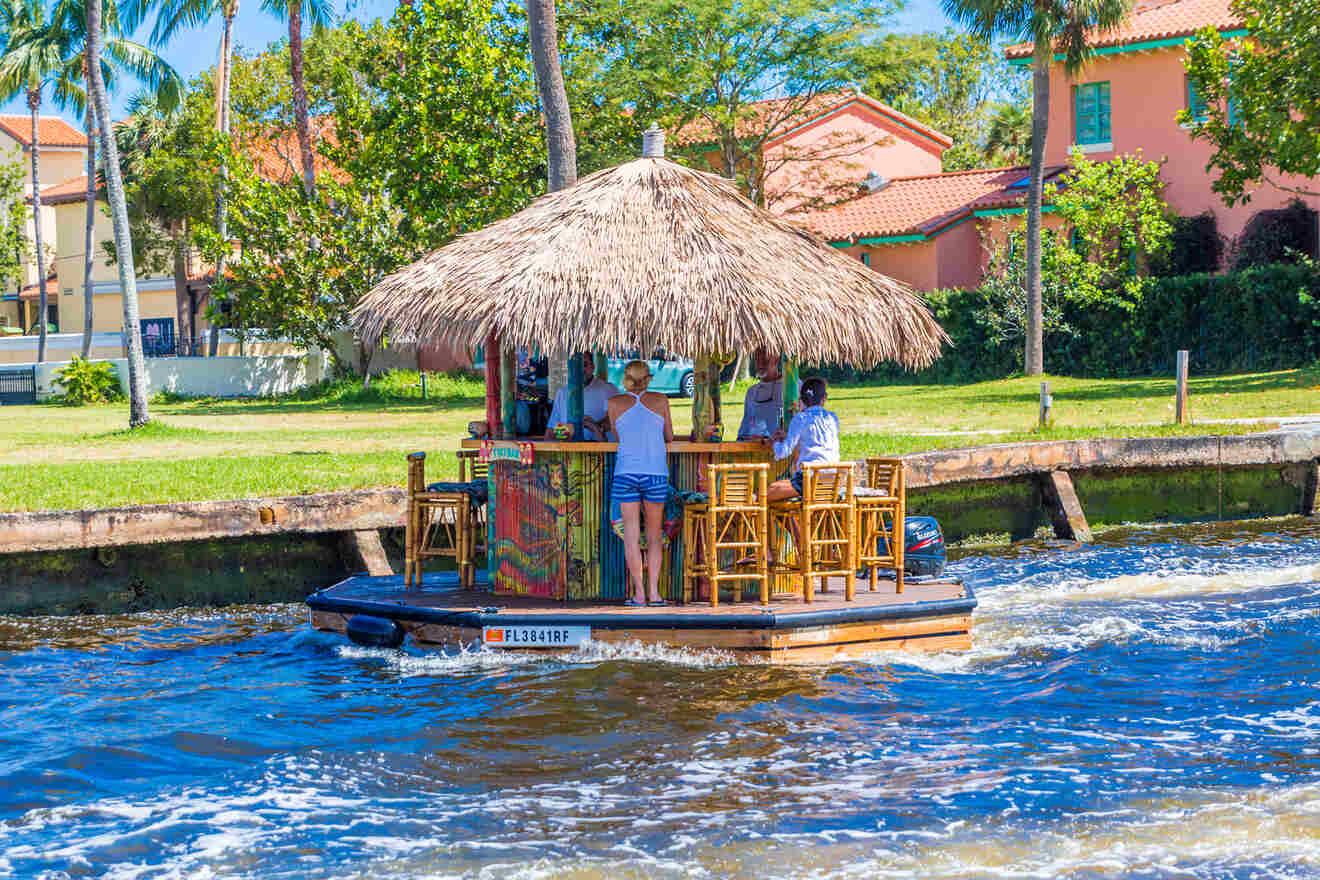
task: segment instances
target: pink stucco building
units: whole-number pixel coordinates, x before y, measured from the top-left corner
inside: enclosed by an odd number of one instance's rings
[[[770,134],[739,171],[753,173],[759,195],[768,209],[787,216],[802,216],[854,196],[858,183],[870,173],[890,178],[941,172],[943,154],[952,144],[952,139],[858,90],[821,93],[810,98],[783,98],[753,102],[735,132],[745,142]],[[670,135],[677,147],[699,150],[712,170],[724,174],[714,130],[704,119],[696,119]]]
[[[1141,0],[1121,27],[1092,37],[1095,55],[1079,75],[1070,78],[1059,59],[1052,65],[1048,133],[1044,150],[1048,177],[1064,169],[1074,148],[1099,161],[1140,151],[1145,159],[1161,159],[1165,201],[1180,215],[1214,214],[1219,235],[1230,241],[1239,236],[1257,212],[1281,208],[1296,196],[1267,184],[1252,191],[1249,203],[1230,207],[1210,188],[1216,172],[1206,169],[1213,149],[1207,142],[1195,139],[1177,122],[1177,112],[1194,107],[1197,100],[1185,74],[1186,40],[1198,30],[1211,26],[1227,37],[1247,35],[1225,0]],[[814,212],[806,219],[812,229],[880,271],[924,289],[979,284],[985,260],[982,235],[994,235],[994,220],[1021,215],[1026,169],[1018,168],[899,178],[870,194],[864,189],[851,201]],[[1024,43],[1005,50],[1011,63],[1029,65],[1033,46]],[[1320,207],[1320,198],[1305,199],[1313,211]],[[1286,185],[1315,183],[1278,177]]]

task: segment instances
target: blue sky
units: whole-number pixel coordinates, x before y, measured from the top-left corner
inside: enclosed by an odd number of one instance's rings
[[[181,32],[162,50],[166,58],[187,81],[214,65],[217,57],[220,37],[220,24],[218,19],[207,27]],[[287,35],[287,25],[261,10],[256,0],[240,3],[240,12],[235,22],[236,44],[246,52],[262,49]],[[908,7],[898,17],[892,29],[901,32],[915,32],[942,29],[951,24],[940,8],[939,0],[909,0]],[[352,16],[361,20],[389,16],[397,4],[395,0],[354,0]],[[123,114],[134,87],[126,82],[117,93],[112,94],[113,111],[117,116]],[[60,115],[81,129],[81,122],[71,111],[62,111],[50,104],[48,92],[42,110],[43,115]],[[7,113],[27,113],[26,103],[19,97],[8,101],[0,109]],[[134,38],[146,42],[151,28],[144,26]]]

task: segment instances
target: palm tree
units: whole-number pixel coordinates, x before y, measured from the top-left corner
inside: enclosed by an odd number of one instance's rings
[[[1027,328],[1024,367],[1028,375],[1043,374],[1043,338],[1041,259],[1041,211],[1045,144],[1047,136],[1051,65],[1057,53],[1062,55],[1065,72],[1072,77],[1080,71],[1091,54],[1086,35],[1118,25],[1131,10],[1132,0],[941,0],[945,13],[969,28],[975,35],[990,40],[1000,36],[1033,42],[1033,94],[1029,181],[1026,210]]]
[[[215,80],[215,128],[226,139],[231,130],[230,117],[230,90],[233,50],[233,24],[239,8],[239,0],[126,0],[126,26],[130,31],[146,19],[152,8],[156,6],[156,19],[150,40],[157,46],[163,45],[179,30],[204,25],[217,15],[221,16],[223,24]],[[220,242],[227,241],[227,193],[228,165],[222,153],[216,197],[216,228]],[[222,249],[215,259],[215,278],[220,278],[225,272],[226,254]],[[212,327],[210,335],[208,356],[216,356],[218,341],[217,328]]]
[[[62,107],[72,107],[84,115],[88,150],[84,253],[84,327],[81,356],[88,357],[91,342],[93,318],[92,274],[95,250],[94,232],[96,196],[95,149],[96,134],[92,108],[81,85],[86,82],[87,56],[86,8],[82,0],[59,0],[53,12],[51,21],[35,38],[52,40],[59,45],[67,61],[55,80],[55,101]],[[112,5],[104,16],[105,32],[102,59],[103,80],[110,89],[121,75],[130,75],[152,88],[157,102],[171,111],[182,103],[184,84],[175,70],[149,47],[124,38],[116,6]]]
[[[3,54],[0,58],[0,92],[6,100],[20,93],[24,93],[31,116],[31,144],[30,155],[34,237],[39,295],[39,323],[38,362],[45,362],[47,342],[47,314],[48,308],[40,194],[39,154],[40,150],[39,115],[44,87],[64,63],[58,45],[48,40],[33,39],[34,35],[48,25],[47,12],[42,0],[5,0],[0,6],[0,30],[6,37]]]
[[[1017,165],[1024,164],[1024,158],[1030,155],[1032,139],[1031,135],[1032,125],[1031,113],[1024,103],[1006,102],[997,107],[990,120],[987,130],[985,148],[986,154],[992,157],[995,164]]]
[[[548,166],[548,191],[554,192],[572,185],[577,178],[576,146],[570,108],[563,77],[558,46],[557,21],[555,0],[525,0],[529,34],[537,86],[545,120]],[[548,379],[549,392],[552,397],[567,381],[567,368],[564,359],[552,357]]]
[[[313,151],[310,134],[310,123],[304,75],[302,29],[304,10],[314,29],[327,26],[334,17],[332,5],[326,0],[263,0],[262,8],[287,22],[289,31],[290,69],[292,85],[295,126],[300,149],[304,192],[309,199],[315,194],[315,175]]]
[[[95,120],[102,149],[108,197],[111,209],[118,270],[121,284],[124,322],[127,339],[130,409],[129,428],[141,427],[150,420],[146,394],[145,371],[132,246],[124,191],[103,74],[102,58],[102,13],[101,0],[86,0],[86,59],[88,98],[94,109]]]

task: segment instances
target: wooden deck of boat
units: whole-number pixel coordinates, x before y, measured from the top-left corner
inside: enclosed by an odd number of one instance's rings
[[[460,590],[452,573],[428,573],[419,585],[405,587],[402,576],[355,576],[308,597],[315,627],[345,633],[349,617],[363,615],[394,620],[419,644],[444,646],[481,644],[484,631],[492,627],[538,626],[589,627],[591,640],[605,642],[631,641],[755,653],[771,661],[812,662],[879,650],[956,650],[971,647],[971,613],[976,603],[970,589],[955,579],[907,584],[903,594],[896,593],[893,580],[881,579],[873,592],[868,580],[858,579],[854,601],[845,601],[842,577],[830,583],[828,591],[818,591],[810,604],[798,594],[775,595],[767,608],[754,601],[674,604],[662,607],[631,608],[619,602],[565,602],[532,597],[497,595],[488,591],[481,579],[474,590]]]

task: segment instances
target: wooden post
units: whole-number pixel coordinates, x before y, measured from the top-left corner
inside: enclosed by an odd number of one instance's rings
[[[1185,350],[1178,350],[1176,358],[1176,424],[1181,425],[1187,424],[1188,376],[1189,352]]]
[[[692,413],[693,439],[698,442],[705,440],[708,428],[719,423],[719,366],[709,355],[702,355],[694,358],[694,387]]]
[[[420,376],[421,396],[424,401],[428,399],[427,379],[427,375],[425,371],[421,371]]]
[[[1050,392],[1048,381],[1042,381],[1040,387],[1039,414],[1039,428],[1043,430],[1052,424],[1052,396]]]
[[[603,381],[608,381],[608,356],[606,352],[602,350],[596,350],[593,354],[595,369],[595,376]]]
[[[583,390],[584,386],[584,373],[581,353],[575,352],[570,355],[567,370],[567,417],[572,426],[572,440],[580,441],[585,439],[583,426],[584,410]]]
[[[786,429],[794,416],[799,397],[798,370],[797,364],[781,355],[781,374],[783,386],[783,410],[781,427]]]
[[[485,367],[485,405],[487,426],[489,435],[493,440],[502,438],[500,375],[499,364],[500,341],[498,335],[493,331],[487,334],[484,347]]]
[[[1055,534],[1057,538],[1085,543],[1091,542],[1092,534],[1068,471],[1052,471],[1044,476],[1041,486],[1045,502],[1049,508]]]
[[[508,440],[517,437],[516,418],[516,394],[517,386],[516,363],[516,353],[512,346],[504,346],[499,353],[502,429],[502,436]]]

